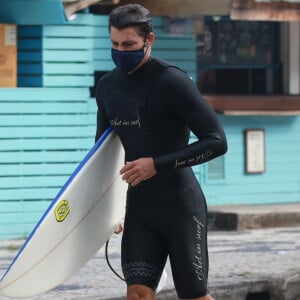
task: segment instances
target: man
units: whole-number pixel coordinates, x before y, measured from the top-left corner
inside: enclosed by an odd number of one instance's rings
[[[151,57],[151,49],[155,38],[152,27],[152,21],[149,11],[141,5],[131,4],[118,7],[111,12],[109,19],[109,29],[112,46],[112,59],[117,67],[98,81],[96,94],[98,109],[96,140],[110,124],[119,136],[124,147],[126,163],[120,171],[122,177],[128,184],[127,200],[124,230],[122,240],[122,268],[127,285],[127,300],[143,299],[148,300],[154,299],[155,291],[168,256],[170,260],[175,288],[180,299],[212,300],[207,291],[208,264],[206,219],[207,215],[205,198],[190,166],[205,162],[225,153],[227,149],[226,139],[222,128],[215,114],[202,98],[192,80],[180,69],[156,58]],[[190,130],[195,134],[198,140],[188,146]]]

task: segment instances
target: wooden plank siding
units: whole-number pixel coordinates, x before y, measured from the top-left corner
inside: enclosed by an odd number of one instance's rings
[[[94,15],[79,14],[77,19],[66,25],[32,26],[18,26],[18,87],[91,87],[94,83],[94,59],[93,55],[94,37]]]
[[[0,92],[0,104],[1,108],[0,115],[0,239],[23,237],[28,235],[32,228],[61,187],[93,144],[95,128],[95,121],[91,122],[95,118],[96,105],[94,99],[90,99],[90,94],[88,88],[26,88],[8,89],[2,88]]]
[[[90,97],[90,89],[94,84],[94,71],[106,72],[114,67],[110,55],[111,46],[107,26],[108,16],[95,16],[88,14],[79,14],[75,21],[63,26],[18,26],[18,89],[0,88],[0,239],[22,238],[28,235],[59,190],[93,144],[96,124],[96,100]],[[196,42],[193,36],[170,36],[164,30],[163,18],[154,18],[155,31],[159,34],[152,54],[170,60],[196,78]]]
[[[225,128],[228,140],[229,148],[225,161],[225,179],[221,181],[207,178],[206,173],[201,178],[203,188],[208,200],[208,203],[212,205],[235,204],[251,204],[300,202],[300,137],[299,133],[300,127],[300,116],[285,116],[281,117],[267,116],[221,116],[221,120]],[[249,128],[263,128],[265,131],[265,147],[266,169],[265,173],[259,174],[245,174],[245,167],[244,130]],[[206,166],[202,166],[201,172],[205,172]]]

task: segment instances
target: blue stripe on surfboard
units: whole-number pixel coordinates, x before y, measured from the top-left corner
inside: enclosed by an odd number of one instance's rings
[[[64,193],[71,183],[72,183],[76,176],[84,166],[100,147],[106,139],[111,133],[112,131],[112,127],[109,127],[102,135],[95,144],[90,150],[85,157],[72,174],[53,200],[48,208],[43,215],[40,220],[36,225],[31,233],[19,251],[2,277],[0,281],[0,284],[13,266],[16,262],[19,257],[38,229],[42,223],[45,218],[58,201],[63,193]]]

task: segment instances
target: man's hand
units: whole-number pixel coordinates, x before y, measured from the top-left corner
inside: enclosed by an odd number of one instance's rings
[[[125,166],[120,170],[120,174],[123,175],[122,178],[124,180],[133,187],[138,185],[139,183],[152,177],[156,174],[156,170],[154,164],[153,158],[152,157],[149,157],[145,158],[141,158],[134,161],[128,162],[126,162]]]
[[[122,218],[118,224],[116,226],[114,232],[115,234],[119,234],[123,231],[124,227],[124,218]]]
[[[115,234],[119,234],[123,231],[123,227],[124,227],[123,223],[121,224],[122,223],[118,224],[114,231]]]

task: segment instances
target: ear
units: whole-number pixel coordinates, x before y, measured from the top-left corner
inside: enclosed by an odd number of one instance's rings
[[[154,42],[155,38],[155,34],[152,32],[151,32],[146,39],[145,45],[148,46],[152,46]]]

